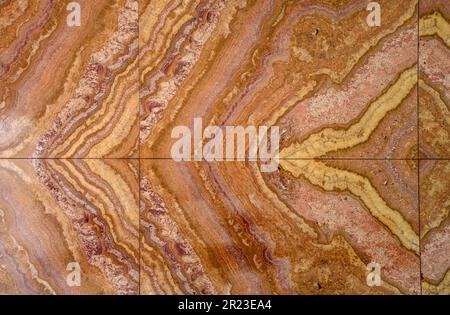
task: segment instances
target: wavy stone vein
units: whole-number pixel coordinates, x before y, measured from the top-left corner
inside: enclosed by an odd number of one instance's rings
[[[419,171],[420,183],[421,250],[422,288],[423,294],[450,294],[450,223],[449,218],[450,202],[448,198],[450,185],[449,178],[449,167],[450,151],[449,146],[450,130],[450,12],[448,2],[444,1],[425,1],[420,8],[419,31],[420,35],[419,102],[419,145],[421,160]]]
[[[141,158],[153,158],[141,161],[141,293],[309,293],[420,294],[420,244],[417,173],[418,169],[417,129],[418,1],[380,1],[384,13],[381,27],[371,28],[366,24],[366,4],[358,1],[188,1],[140,1]],[[271,174],[260,173],[257,163],[243,162],[224,163],[188,162],[177,163],[169,159],[172,145],[171,130],[176,126],[191,126],[194,117],[202,117],[204,125],[278,125],[282,134],[279,170]],[[366,284],[367,266],[371,261],[382,265],[383,283],[381,287],[371,287]],[[438,32],[445,32],[440,23]]]
[[[138,164],[132,161],[109,160],[7,160],[1,159],[0,166],[2,191],[0,197],[1,218],[0,223],[0,288],[2,293],[17,294],[138,294],[139,262],[138,237],[139,232],[137,181]],[[81,286],[70,287],[66,281],[68,274],[67,265],[73,262],[79,263],[81,273]]]
[[[377,0],[381,7],[381,26],[371,27],[367,24],[367,2],[356,0],[120,0],[80,1],[81,26],[69,26],[66,22],[68,1],[0,1],[0,256],[0,294],[432,294],[450,294],[450,182],[450,6],[447,0]],[[178,162],[171,159],[172,129],[178,126],[192,127],[194,118],[201,117],[204,126],[278,126],[280,131],[280,159],[274,173],[261,172],[262,161]],[[375,263],[381,267],[381,285],[373,286],[368,283],[369,265]],[[76,262],[81,269],[81,286],[69,286],[70,264]]]
[[[2,5],[1,14],[4,21],[1,27],[2,41],[0,48],[0,114],[2,118],[0,125],[0,157],[6,158],[11,157],[78,157],[132,157],[137,155],[138,121],[139,106],[138,101],[138,0],[119,0],[115,1],[80,1],[81,13],[81,26],[69,27],[66,23],[67,12],[65,1],[28,1],[15,5],[13,1]]]

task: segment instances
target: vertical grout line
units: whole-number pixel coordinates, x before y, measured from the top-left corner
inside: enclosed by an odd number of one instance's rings
[[[138,221],[139,219],[138,226],[138,269],[139,267],[138,276],[138,280],[139,278],[138,285],[139,285],[138,290],[138,295],[142,294],[141,293],[141,214],[140,210],[141,184],[141,175],[140,177],[141,171],[141,162],[139,158],[138,161]],[[138,153],[139,155],[139,151],[138,149]]]
[[[137,59],[137,65],[138,95],[138,140],[137,138],[138,146],[138,221],[139,219],[138,226],[138,269],[139,267],[138,275],[138,295],[141,295],[141,214],[140,210],[141,186],[141,165],[140,138],[140,127],[141,97],[140,66],[140,5],[141,1],[137,0],[137,22],[138,36]]]
[[[417,85],[416,98],[417,102],[416,106],[417,110],[416,117],[417,115],[417,154],[417,172],[418,206],[418,212],[419,246],[419,277],[420,295],[423,295],[422,288],[422,270],[421,247],[421,218],[420,195],[420,123],[419,114],[420,110],[419,99],[419,86],[420,64],[420,27],[419,29],[420,21],[420,0],[418,0],[417,5],[417,67],[417,80],[416,87]]]

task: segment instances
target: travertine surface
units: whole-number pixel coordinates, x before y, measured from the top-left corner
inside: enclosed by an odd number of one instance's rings
[[[141,166],[141,238],[141,293],[203,293],[354,294],[394,294],[401,293],[416,294],[420,292],[418,245],[417,176],[414,171],[416,162],[396,161],[363,161],[359,162],[335,161],[327,163],[307,161],[302,166],[305,172],[300,176],[295,170],[297,163],[269,175],[262,175],[254,163],[237,162],[233,164],[194,162],[179,163],[165,160],[145,160]],[[383,286],[370,288],[366,283],[366,265],[373,261],[383,266]],[[332,188],[322,182],[334,177],[336,187]],[[385,207],[377,210],[370,201],[377,201]],[[322,169],[329,167],[329,174],[319,173]],[[394,224],[390,227],[383,224],[384,220]]]
[[[1,159],[0,167],[0,292],[11,294],[137,294],[139,287],[139,256],[138,237],[139,233],[138,202],[138,164],[136,160],[37,160],[11,160]],[[81,270],[81,287],[68,287],[66,280],[69,273],[66,269],[71,262],[79,263]]]
[[[421,200],[420,204],[421,234],[421,252],[423,283],[423,294],[450,294],[450,222],[449,218],[450,204],[450,161],[446,160],[422,160],[420,167],[420,178]]]
[[[46,157],[89,157],[93,158],[112,157],[116,158],[137,156],[138,120],[138,16],[138,0],[98,1],[79,1],[81,8],[81,27],[69,27],[66,23],[68,1],[28,1],[20,0],[1,3],[0,87],[0,157]]]
[[[450,294],[450,223],[449,219],[450,157],[450,4],[444,0],[381,0],[381,25],[372,27],[367,24],[367,0],[152,0],[76,1],[81,7],[81,26],[67,26],[67,1],[0,1],[0,294]],[[174,161],[171,156],[173,127],[193,127],[194,118],[202,118],[203,126],[280,126],[279,167],[273,172],[261,172],[261,161]],[[80,265],[81,286],[69,286],[67,279],[72,261]],[[369,286],[370,263],[381,266],[381,285]]]
[[[450,40],[450,6],[447,1],[422,1],[420,8],[420,21],[419,25],[420,33],[420,65],[419,92],[420,144],[421,155],[425,158],[450,158]]]
[[[420,18],[419,27],[420,33],[419,84],[419,146],[421,159],[419,172],[420,178],[421,267],[423,279],[422,290],[423,294],[450,294],[450,223],[449,218],[450,202],[449,198],[450,180],[450,118],[450,6],[448,1],[421,1],[420,6]]]

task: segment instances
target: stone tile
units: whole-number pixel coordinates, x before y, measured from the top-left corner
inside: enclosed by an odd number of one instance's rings
[[[139,285],[139,258],[138,235],[139,228],[138,209],[138,160],[43,160],[0,159],[0,294],[138,294]]]
[[[351,1],[344,5],[328,1],[286,2],[282,1],[234,2],[204,2],[200,4],[153,1],[140,1],[141,154],[142,158],[171,158],[172,130],[177,126],[192,126],[194,117],[203,118],[203,125],[234,126],[280,126],[282,148],[289,150],[296,147],[293,157],[314,158],[320,156],[363,158],[415,158],[417,154],[417,1],[379,1],[383,13],[380,26],[370,27],[367,22],[367,2]]]
[[[413,161],[339,161],[321,162],[310,160],[281,161],[279,172],[261,173],[256,163],[244,162],[176,162],[169,159],[150,159],[141,161],[141,294],[178,294],[182,293],[213,294],[414,294],[420,294],[420,272],[417,194],[417,163]],[[367,265],[375,262],[381,269],[381,286],[369,286],[367,280],[369,273]]]
[[[0,157],[6,158],[13,157],[28,158],[33,157],[46,158],[63,157],[68,158],[137,157],[139,104],[138,63],[138,1],[89,1],[79,1],[80,17],[80,26],[71,26],[67,23],[68,15],[76,13],[77,8],[67,8],[68,1],[12,1],[2,5],[0,30],[2,37],[0,49]]]
[[[420,212],[421,234],[421,261],[423,294],[450,294],[450,219],[449,215],[450,207],[450,160],[420,160]]]
[[[419,91],[420,153],[422,158],[450,158],[450,51],[449,47],[450,43],[449,35],[450,31],[450,8],[447,1],[421,1],[420,6],[420,20],[419,24],[420,34],[420,51],[419,58],[420,69],[419,86]]]

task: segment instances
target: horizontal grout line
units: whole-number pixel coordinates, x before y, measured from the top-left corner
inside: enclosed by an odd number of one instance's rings
[[[62,158],[42,157],[14,157],[8,158],[0,157],[0,160],[139,160],[139,158],[122,158],[124,157],[118,158],[89,158],[91,157],[83,158]]]
[[[347,157],[340,158],[330,157],[328,158],[280,158],[277,160],[304,160],[327,161],[344,161],[342,160],[357,161],[363,160],[370,161],[433,161],[435,160],[450,161],[450,157],[448,158],[362,158],[345,158]],[[9,157],[11,158],[0,157],[0,160],[174,160],[173,158],[169,158],[165,157],[157,158],[152,157],[146,158],[141,157],[141,158],[134,157],[128,158],[121,157],[119,158],[101,158],[103,157],[95,158],[88,157],[86,158],[55,158],[47,157],[49,158],[41,157]],[[232,159],[234,160],[211,161],[210,162],[246,162],[244,161],[253,162],[269,162],[267,161],[263,161],[260,159]],[[201,161],[208,162],[204,159],[200,160],[202,161],[190,160],[192,161],[183,161],[186,162],[201,162]]]

